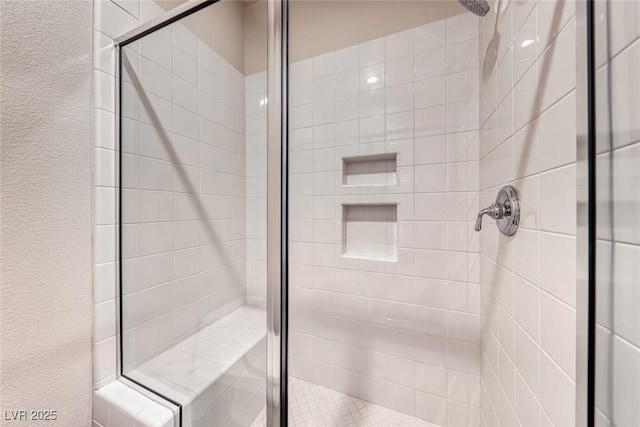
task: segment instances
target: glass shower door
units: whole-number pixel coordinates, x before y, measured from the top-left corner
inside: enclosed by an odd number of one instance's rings
[[[596,290],[595,417],[597,426],[640,426],[640,282],[640,133],[640,25],[640,3],[633,1],[617,1],[601,0],[594,3],[595,63],[596,162],[597,202]]]
[[[178,14],[167,10],[164,22],[120,42],[120,221],[121,375],[181,406],[182,426],[264,425],[266,397],[266,173],[267,71],[265,34],[255,28],[266,30],[266,7],[263,3],[221,2],[196,2],[200,7]],[[250,26],[254,32],[245,37],[245,26]]]
[[[289,146],[289,300],[290,422],[317,425],[405,423],[415,425],[462,426],[575,425],[576,381],[576,2],[561,0],[529,1],[414,1],[292,2],[290,11]],[[481,229],[473,227],[478,214],[493,203],[504,186],[514,186],[520,197],[520,217],[516,234],[504,233],[487,217]]]
[[[480,199],[479,65],[480,19],[455,2],[421,1],[293,2],[290,7],[289,108],[289,298],[290,425],[357,425],[476,426],[480,421],[481,330],[480,235],[473,230]]]

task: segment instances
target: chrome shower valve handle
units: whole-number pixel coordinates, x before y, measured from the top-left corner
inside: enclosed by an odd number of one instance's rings
[[[482,220],[484,215],[487,215],[493,219],[498,220],[503,218],[505,214],[505,210],[503,206],[498,205],[497,203],[493,203],[487,208],[481,210],[478,214],[475,226],[475,231],[481,231],[482,227]]]
[[[509,185],[502,188],[497,195],[495,203],[486,208],[481,210],[478,214],[475,226],[475,231],[481,232],[483,216],[487,215],[496,221],[497,228],[506,236],[511,236],[515,234],[519,226],[520,213],[519,198],[517,190],[512,186]]]

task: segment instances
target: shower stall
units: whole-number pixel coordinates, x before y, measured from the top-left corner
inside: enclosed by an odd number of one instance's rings
[[[158,2],[167,12],[114,40],[117,47],[118,281],[118,376],[175,407],[177,426],[555,426],[640,426],[640,270],[640,198],[638,106],[640,59],[640,6],[630,1],[513,0],[365,1],[192,0],[185,2]]]

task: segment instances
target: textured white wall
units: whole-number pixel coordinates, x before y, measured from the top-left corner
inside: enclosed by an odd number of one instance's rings
[[[0,371],[0,407],[4,410],[58,410],[57,421],[46,425],[85,426],[91,423],[91,91],[91,3],[83,1],[46,2],[38,1],[2,1],[1,10],[1,132],[2,144],[0,181],[1,185],[2,283],[0,290],[0,329],[2,344]],[[6,423],[13,426],[33,425],[33,421]]]

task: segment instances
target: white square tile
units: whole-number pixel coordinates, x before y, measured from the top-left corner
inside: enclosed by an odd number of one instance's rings
[[[447,401],[445,398],[417,391],[415,392],[416,412],[416,417],[438,425],[446,425],[447,423],[446,419],[447,413]]]
[[[559,32],[567,28],[565,24],[575,16],[575,3],[568,1],[563,1],[555,4],[544,2],[538,3],[536,7],[537,11],[538,28],[540,29],[539,34],[539,51],[544,51],[557,36]],[[569,32],[575,32],[574,29],[570,29]]]
[[[390,35],[386,37],[386,60],[392,59],[409,55],[413,55],[414,51],[414,30],[412,29]]]
[[[446,59],[447,51],[445,47],[440,47],[415,54],[415,81],[446,75],[447,71],[447,63]]]
[[[576,146],[570,142],[575,139],[576,131],[574,118],[576,105],[574,92],[572,92],[541,115],[538,121],[539,137],[539,146],[540,166],[541,172],[555,167],[565,165],[576,161]],[[550,147],[554,140],[553,148]]]
[[[359,93],[359,78],[360,76],[358,68],[347,70],[337,73],[335,77],[335,93],[336,97],[338,97],[355,94]]]
[[[139,25],[138,20],[124,9],[120,7],[110,0],[101,0],[96,2],[94,14],[94,23],[96,30],[112,38],[116,38],[133,29]]]
[[[335,104],[334,100],[328,100],[316,102],[312,104],[312,119],[313,125],[319,125],[331,123],[335,121]]]
[[[557,232],[575,235],[576,229],[576,211],[575,192],[568,190],[575,187],[576,171],[574,165],[553,170],[540,175],[540,217],[541,229],[546,231]],[[551,212],[552,208],[556,212],[553,216]]]
[[[312,99],[314,102],[317,101],[325,100],[334,98],[336,95],[336,83],[334,75],[329,75],[323,77],[317,78],[312,81]]]
[[[533,65],[529,70],[513,89],[513,118],[515,130],[518,130],[530,122],[537,116],[539,111],[537,81],[538,83],[538,74],[537,65]]]
[[[478,77],[476,71],[468,71],[470,72],[465,72],[448,75],[446,80],[447,98],[447,103],[454,103],[473,100],[478,98]]]
[[[575,406],[575,385],[567,375],[561,371],[559,367],[551,360],[546,355],[542,354],[540,361],[540,400],[543,407],[553,422],[558,425],[573,425],[575,422],[575,412],[572,408]]]
[[[335,73],[335,54],[333,52],[317,56],[312,58],[312,68],[313,70],[312,75],[314,79],[325,76],[330,75]]]
[[[445,77],[438,77],[415,82],[415,103],[416,109],[439,106],[446,103],[447,86]]]
[[[537,58],[538,54],[538,40],[537,13],[534,12],[530,14],[517,34],[514,41],[513,48],[514,81],[518,81],[532,65]]]
[[[94,151],[94,185],[99,186],[114,187],[116,183],[115,178],[116,169],[115,160],[115,152],[113,151],[96,148]]]
[[[545,53],[541,60],[549,64],[548,73],[548,82],[539,94],[539,101],[541,112],[545,110],[563,96],[572,90],[576,85],[575,69],[576,65],[575,39],[575,21],[571,20],[569,24],[565,27]]]
[[[414,59],[413,55],[410,55],[387,60],[385,67],[386,87],[390,87],[410,83],[414,81]]]
[[[571,378],[575,380],[575,334],[576,314],[575,309],[544,293],[540,294],[540,343],[542,347]]]
[[[293,62],[291,65],[290,75],[292,83],[304,81],[313,79],[313,70],[312,72],[313,64],[313,60],[310,58],[304,60]]]
[[[477,38],[478,36],[478,17],[472,14],[464,13],[459,15],[446,19],[446,36],[447,44],[454,44],[459,42]]]
[[[444,106],[436,106],[438,107],[433,107],[418,109],[415,110],[415,136],[418,137],[444,134],[446,130],[446,110]]]
[[[365,66],[360,68],[360,72],[359,83],[361,92],[374,90],[384,88],[385,86],[385,63],[380,63],[372,65]]]
[[[379,63],[386,61],[385,60],[386,43],[385,38],[380,38],[373,40],[362,43],[359,46],[359,63],[360,67],[367,66]]]
[[[415,170],[415,186],[417,192],[437,192],[444,191],[445,187],[446,171],[444,164],[436,164],[432,165],[417,166]]]
[[[386,140],[394,140],[413,137],[414,133],[414,114],[411,112],[402,112],[400,113],[386,114]]]
[[[384,141],[385,135],[385,116],[375,116],[371,117],[360,119],[359,124],[360,133],[359,134],[360,142],[368,143],[369,142]]]
[[[335,56],[335,72],[338,73],[349,70],[353,70],[359,68],[359,48],[356,44],[356,46],[352,46],[336,51]]]
[[[477,100],[472,100],[447,105],[446,122],[447,133],[460,132],[477,130],[479,127],[479,118],[478,114],[479,104]]]
[[[447,29],[445,20],[441,20],[415,28],[415,52],[418,53],[432,49],[445,46],[446,44]]]
[[[446,65],[447,73],[453,73],[470,70],[478,68],[478,55],[477,40],[473,39],[470,40],[448,45],[447,48],[447,56]]]
[[[415,89],[414,84],[407,84],[405,85],[396,86],[385,89],[385,103],[386,113],[393,113],[414,110],[414,91]]]
[[[470,405],[477,406],[480,404],[480,377],[476,375],[470,375],[449,370],[447,373],[447,397],[452,400]]]
[[[359,104],[358,109],[360,118],[383,115],[385,112],[385,92],[383,88],[379,90],[371,91],[360,93],[358,98]]]
[[[113,113],[115,110],[115,79],[113,76],[101,71],[93,71],[93,90],[94,104],[95,108],[101,109]]]

